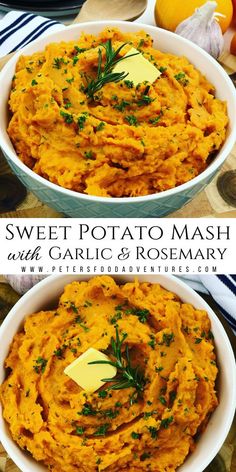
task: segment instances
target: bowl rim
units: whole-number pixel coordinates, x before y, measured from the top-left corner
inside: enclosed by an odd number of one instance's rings
[[[68,198],[72,197],[88,201],[110,205],[117,205],[121,203],[139,203],[167,198],[182,192],[187,191],[209,178],[216,172],[226,159],[232,150],[235,142],[236,130],[236,111],[235,112],[235,120],[230,123],[232,128],[224,143],[225,149],[221,149],[213,161],[202,173],[185,183],[171,189],[156,193],[144,196],[132,197],[104,197],[85,194],[59,186],[40,176],[33,171],[22,162],[6,140],[4,134],[6,130],[0,127],[0,146],[7,158],[25,174],[37,181],[40,186],[45,186],[50,190],[58,192]],[[161,34],[172,37],[173,41],[177,40],[181,43],[187,44],[191,49],[196,51],[205,57],[218,71],[224,79],[227,86],[232,93],[232,100],[234,103],[234,109],[236,110],[236,94],[234,86],[228,75],[220,64],[216,60],[200,47],[189,40],[182,37],[172,32],[150,25],[144,23],[113,20],[109,21],[103,20],[98,21],[73,24],[66,27],[66,30],[82,30],[94,24],[105,27],[109,26],[120,27],[124,26],[128,24],[143,29],[147,28],[149,32],[155,35]],[[22,54],[27,54],[27,50],[33,45],[37,46],[46,40],[58,34],[59,31],[49,33],[28,44],[14,55],[3,68],[0,74],[0,87],[4,81],[4,77],[8,76],[8,72]],[[63,27],[62,31],[66,31]]]
[[[217,454],[221,448],[227,436],[233,421],[235,413],[236,381],[235,356],[227,334],[220,320],[213,310],[203,298],[194,290],[184,282],[172,275],[154,274],[147,274],[138,276],[141,281],[145,279],[161,285],[165,286],[165,281],[173,284],[176,288],[176,293],[182,290],[186,293],[179,298],[184,301],[186,294],[193,297],[203,310],[206,310],[211,322],[214,322],[216,329],[220,331],[224,343],[224,347],[227,351],[228,356],[227,361],[227,367],[231,372],[231,400],[230,405],[227,410],[226,422],[222,423],[222,430],[218,431],[215,439],[214,447],[206,453],[205,459],[201,461],[200,468],[194,472],[201,472],[207,467]],[[55,284],[62,286],[61,294],[66,284],[70,283],[74,280],[88,280],[101,274],[92,275],[86,274],[56,274],[45,278],[39,282],[26,293],[20,299],[12,308],[0,327],[0,340],[4,336],[4,332],[9,328],[17,313],[20,318],[21,313],[21,309],[37,292],[42,293],[45,287],[48,283]],[[16,451],[14,447],[16,444],[10,436],[8,436],[0,427],[0,440],[4,448],[15,463],[21,470],[24,452],[20,449]],[[125,274],[108,274],[115,279],[124,283],[135,280],[136,274],[129,275]],[[2,408],[0,404],[0,410],[1,420],[5,422],[2,416]],[[221,346],[216,345],[216,349],[220,350]],[[24,319],[31,314],[24,314]],[[12,338],[18,330],[18,328],[13,334]],[[60,283],[60,279],[65,282]],[[42,305],[46,304],[43,300]],[[170,287],[166,290],[172,290]],[[0,352],[1,350],[1,341],[0,343]],[[5,367],[1,365],[0,369]]]

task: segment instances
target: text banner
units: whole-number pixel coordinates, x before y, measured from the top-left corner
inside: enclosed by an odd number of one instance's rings
[[[28,219],[4,219],[0,219],[0,273],[5,274],[16,274],[87,273],[91,274],[108,273],[178,273],[234,273],[236,256],[236,222],[232,219],[125,219]]]

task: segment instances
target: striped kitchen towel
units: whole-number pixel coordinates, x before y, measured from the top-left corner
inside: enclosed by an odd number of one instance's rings
[[[205,293],[209,293],[213,298],[217,304],[220,310],[228,322],[235,334],[236,334],[236,275],[205,275],[201,276],[195,275],[185,275],[180,278],[194,289],[200,292]]]
[[[32,41],[43,35],[64,29],[65,25],[55,20],[24,12],[12,11],[10,13],[6,14],[0,22],[0,58],[12,52],[19,50]]]

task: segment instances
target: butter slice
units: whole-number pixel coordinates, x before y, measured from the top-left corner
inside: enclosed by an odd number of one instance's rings
[[[162,74],[151,62],[149,62],[137,49],[133,48],[123,57],[128,58],[117,63],[113,70],[114,73],[119,73],[124,72],[129,74],[124,80],[129,80],[133,82],[135,86],[146,81],[151,82],[149,83],[154,83],[157,78]],[[129,56],[133,54],[138,54],[138,55],[133,56],[129,58]]]
[[[106,383],[101,381],[101,379],[108,378],[112,378],[116,376],[117,370],[115,367],[107,364],[100,364],[90,365],[89,362],[99,361],[110,360],[105,354],[93,348],[90,348],[86,351],[78,358],[65,368],[64,373],[77,383],[77,384],[87,392],[90,393],[94,392],[103,386]]]

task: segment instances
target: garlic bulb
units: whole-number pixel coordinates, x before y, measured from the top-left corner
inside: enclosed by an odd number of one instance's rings
[[[175,32],[181,36],[193,42],[202,48],[216,59],[221,55],[224,45],[224,41],[222,31],[216,17],[217,13],[214,12],[218,4],[214,1],[208,1],[201,7],[196,9],[194,14],[190,17],[180,23]]]
[[[42,275],[28,275],[24,274],[26,275],[6,275],[5,277],[8,281],[11,286],[16,292],[20,294],[24,294],[25,293],[37,283],[44,278],[46,277]]]

